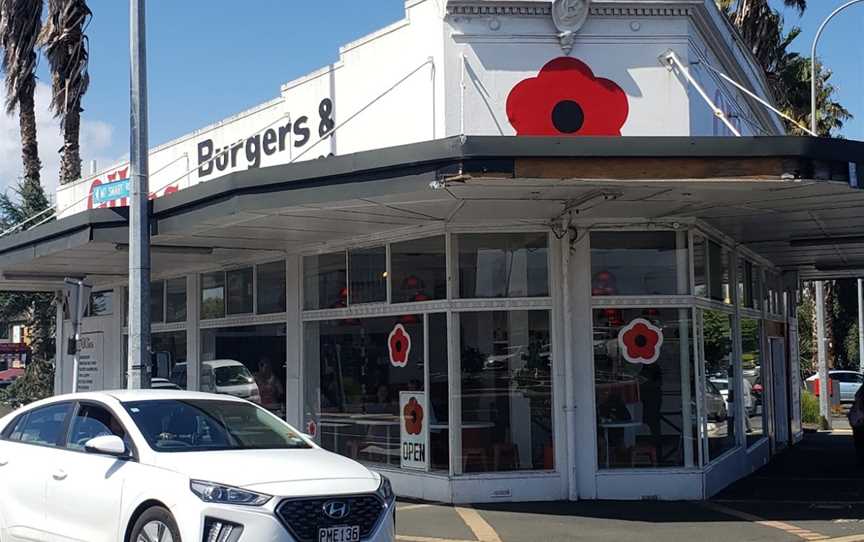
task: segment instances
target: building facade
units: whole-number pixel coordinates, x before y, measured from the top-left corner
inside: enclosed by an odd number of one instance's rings
[[[844,234],[857,226],[859,143],[781,138],[782,124],[717,74],[725,73],[768,101],[767,81],[711,0],[581,1],[408,0],[405,19],[341,49],[339,62],[283,87],[270,102],[156,148],[151,154],[153,204],[152,365],[153,386],[227,393],[248,398],[303,429],[324,447],[386,471],[402,496],[450,502],[574,499],[703,499],[765,464],[801,436],[796,310],[798,280],[838,272],[857,251],[803,250],[790,241]],[[52,289],[67,275],[94,285],[78,348],[78,389],[111,389],[125,386],[128,164],[120,164],[57,192],[59,221],[0,240],[1,287]],[[61,347],[73,330],[61,306],[56,389],[71,392],[74,359]]]

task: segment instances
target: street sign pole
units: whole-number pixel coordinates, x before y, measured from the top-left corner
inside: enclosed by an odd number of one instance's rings
[[[130,89],[130,126],[131,130],[130,153],[131,172],[130,181],[129,237],[128,385],[128,389],[148,389],[150,385],[150,271],[149,174],[146,50],[145,0],[130,0],[130,54],[131,66]]]

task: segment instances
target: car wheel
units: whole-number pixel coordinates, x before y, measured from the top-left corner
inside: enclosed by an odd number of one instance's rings
[[[179,530],[174,519],[168,510],[158,506],[147,509],[136,521],[131,532],[129,542],[181,542]]]

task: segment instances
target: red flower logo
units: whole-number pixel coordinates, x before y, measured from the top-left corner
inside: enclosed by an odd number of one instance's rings
[[[648,320],[641,318],[637,318],[620,330],[618,337],[619,346],[625,360],[631,363],[649,365],[655,363],[659,357],[661,347],[663,343],[662,329],[654,325]]]
[[[537,136],[619,136],[629,113],[629,105],[626,93],[614,82],[607,79],[595,77],[589,66],[579,60],[569,57],[559,57],[546,64],[536,77],[523,80],[512,89],[508,97],[506,107],[508,118],[518,135]]]
[[[413,396],[405,406],[403,410],[403,418],[406,432],[410,435],[418,435],[422,432],[424,415],[422,406]]]
[[[313,420],[309,420],[306,425],[306,433],[313,438],[317,436],[317,425],[315,421]]]
[[[388,341],[390,361],[394,367],[406,367],[411,347],[411,340],[409,335],[402,324],[398,323],[394,328],[389,335]]]

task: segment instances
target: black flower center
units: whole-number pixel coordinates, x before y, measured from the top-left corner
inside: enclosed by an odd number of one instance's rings
[[[635,344],[639,347],[645,347],[647,344],[647,339],[643,334],[642,336],[641,334],[636,336],[635,340]]]
[[[560,132],[569,134],[574,133],[581,129],[584,123],[584,113],[581,107],[577,102],[569,100],[565,100],[556,104],[552,112],[552,122],[556,129]]]

